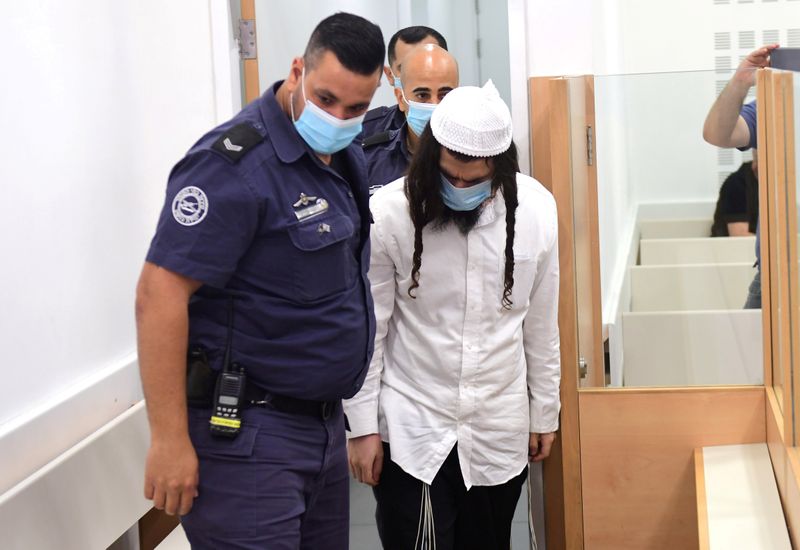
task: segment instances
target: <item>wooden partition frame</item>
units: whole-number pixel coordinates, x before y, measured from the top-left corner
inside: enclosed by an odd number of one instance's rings
[[[762,301],[764,325],[764,367],[765,385],[771,389],[776,401],[784,444],[791,447],[796,444],[795,428],[796,406],[793,367],[800,365],[795,359],[793,340],[797,336],[798,305],[797,273],[790,265],[797,265],[797,221],[794,212],[790,215],[788,205],[796,203],[794,186],[787,185],[787,128],[784,120],[787,102],[791,103],[791,93],[786,95],[787,87],[791,91],[791,74],[762,69],[757,75],[758,111],[759,178],[761,239]],[[780,383],[775,385],[775,366],[780,368]]]
[[[771,266],[772,262],[770,214],[773,209],[771,205],[772,194],[768,192],[769,186],[762,183],[759,187],[759,209],[761,274],[762,292],[762,323],[764,381],[765,387],[773,387],[772,346],[772,317],[773,313],[771,293],[772,289],[772,271]],[[761,98],[758,108],[757,125],[758,139],[761,146],[758,150],[758,176],[761,182],[769,182],[769,164],[768,160],[769,140],[767,136],[767,115],[766,110],[771,82],[767,79],[765,71],[758,71],[757,76],[757,89]]]
[[[800,434],[798,434],[798,419],[800,419],[800,254],[798,236],[800,229],[800,221],[798,217],[798,163],[800,159],[796,158],[796,144],[800,127],[795,127],[795,114],[800,107],[794,103],[795,89],[795,79],[800,87],[800,73],[782,73],[782,85],[784,98],[784,128],[786,180],[786,195],[788,218],[788,234],[787,245],[788,253],[790,310],[791,330],[790,334],[792,371],[795,375],[791,376],[792,402],[793,445],[800,445]]]
[[[577,365],[579,356],[577,331],[576,290],[571,182],[568,83],[565,79],[533,78],[531,82],[531,97],[538,110],[534,131],[539,135],[532,138],[532,157],[533,175],[554,194],[559,210],[558,216],[560,275],[559,306],[559,326],[561,337],[561,412],[559,433],[550,456],[543,465],[543,477],[545,496],[545,522],[547,545],[550,550],[583,549],[583,508],[581,497],[579,424],[577,394],[579,382]]]
[[[251,59],[246,59],[242,61],[242,69],[244,85],[245,105],[259,97],[260,93],[260,87],[258,63],[258,57]],[[255,0],[241,0],[241,15],[242,19],[256,21]]]
[[[758,386],[737,386],[733,387],[707,387],[600,389],[580,389],[579,396],[581,427],[581,454],[584,512],[584,549],[589,550],[636,549],[659,550],[690,550],[698,548],[698,529],[694,474],[694,449],[715,445],[762,443],[766,440],[765,401],[764,387]]]
[[[766,70],[758,72],[758,125],[760,200],[766,200],[769,231],[768,235],[769,261],[764,260],[764,232],[762,232],[762,270],[774,268],[777,258],[778,268],[770,273],[769,283],[777,285],[763,302],[766,326],[768,316],[771,324],[772,361],[779,361],[783,369],[783,398],[780,404],[773,384],[767,386],[767,440],[776,480],[793,546],[800,547],[800,449],[794,445],[798,443],[795,420],[800,409],[797,375],[792,377],[792,370],[800,373],[800,290],[798,281],[797,202],[797,168],[794,147],[798,129],[794,127],[793,74]],[[765,210],[760,206],[760,215],[765,216]]]
[[[531,117],[531,150],[533,176],[552,192],[558,205],[559,223],[560,290],[559,295],[559,325],[561,336],[561,364],[562,368],[561,399],[562,405],[560,435],[548,460],[543,467],[546,497],[545,510],[547,545],[553,549],[583,549],[583,506],[581,496],[581,478],[578,391],[580,385],[600,387],[606,385],[602,333],[597,185],[596,159],[594,153],[594,80],[592,76],[564,78],[539,77],[530,79]],[[585,359],[588,366],[585,381],[581,379],[578,366],[581,358]]]

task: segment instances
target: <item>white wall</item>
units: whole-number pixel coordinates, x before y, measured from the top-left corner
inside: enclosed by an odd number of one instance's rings
[[[461,0],[424,0],[420,2],[412,2],[412,24],[426,25],[439,31],[447,39],[449,51],[456,57],[459,64],[459,71],[460,85],[478,86],[482,84],[476,46],[477,34],[477,19],[474,0],[467,1]]]
[[[135,361],[134,286],[162,204],[168,170],[200,135],[232,112],[238,92],[228,70],[213,65],[227,57],[212,50],[212,26],[221,51],[231,53],[229,25],[214,23],[221,6],[193,0],[75,1],[42,0],[37,2],[4,2],[0,8],[0,62],[3,84],[0,88],[0,147],[5,153],[0,168],[0,235],[0,255],[3,259],[0,325],[3,347],[0,400],[0,492],[141,398]],[[216,95],[215,77],[224,81]]]
[[[337,0],[333,1],[313,0],[295,0],[286,3],[267,0],[255,0],[259,69],[259,79],[262,92],[277,80],[282,80],[288,75],[292,59],[303,55],[306,44],[313,30],[322,19],[337,12],[344,11],[362,16],[381,27],[385,44],[398,27],[398,9],[397,2],[370,2],[366,0]],[[373,105],[394,104],[395,100],[391,88],[383,76],[380,86],[373,100]]]
[[[510,101],[510,89],[508,78],[507,28],[503,10],[492,9],[488,2],[484,1],[483,28],[486,58],[483,69],[478,61],[476,45],[478,25],[474,1],[454,0],[396,0],[377,2],[366,0],[295,0],[289,3],[281,3],[268,0],[256,0],[257,37],[259,54],[259,78],[262,91],[274,82],[287,76],[292,58],[302,55],[308,39],[315,26],[324,18],[341,10],[359,15],[381,27],[386,45],[394,33],[401,28],[412,25],[427,25],[439,31],[448,41],[448,47],[459,63],[461,85],[478,85],[490,77],[496,80],[500,91],[506,101]],[[396,104],[392,89],[383,77],[372,106]]]

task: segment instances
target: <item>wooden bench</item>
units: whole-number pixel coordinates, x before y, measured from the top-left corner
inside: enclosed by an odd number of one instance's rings
[[[699,546],[699,550],[728,550],[735,549],[758,550],[791,550],[791,545],[766,443],[717,446],[695,449],[694,461],[695,469]]]
[[[648,239],[710,237],[711,233],[712,220],[707,218],[686,218],[684,219],[644,219],[639,222],[640,239]]]
[[[640,265],[700,264],[748,263],[752,265],[755,260],[755,237],[719,237],[717,238],[692,238],[644,239],[640,241]]]
[[[756,271],[749,262],[737,264],[710,264],[647,266],[631,266],[631,297],[630,310],[636,312],[653,311],[720,310],[724,309],[737,310],[742,308],[747,297],[748,290]]]
[[[758,385],[763,383],[762,319],[760,310],[734,310],[730,311],[698,311],[622,313],[623,342],[622,375],[624,386],[744,385]]]

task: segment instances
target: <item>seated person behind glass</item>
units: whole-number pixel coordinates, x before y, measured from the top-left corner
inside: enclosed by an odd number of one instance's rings
[[[721,186],[714,216],[711,234],[712,237],[723,237],[750,236],[755,235],[758,218],[758,191],[757,162],[754,149],[753,162],[744,162],[737,171],[730,174]]]

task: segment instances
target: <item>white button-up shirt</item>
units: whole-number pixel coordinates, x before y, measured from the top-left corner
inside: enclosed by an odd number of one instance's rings
[[[550,433],[558,428],[560,366],[558,320],[558,290],[557,213],[554,198],[540,183],[525,175],[517,174],[519,204],[515,225],[513,305],[509,311],[502,306],[506,239],[505,202],[500,192],[486,203],[475,227],[465,236],[452,223],[442,229],[424,228],[419,287],[413,291],[417,299],[409,297],[415,235],[402,178],[378,190],[370,201],[372,215],[370,279],[377,321],[375,350],[365,383],[357,395],[343,404],[351,427],[350,438],[377,433],[391,446],[391,459],[412,476],[430,484],[456,442],[465,485],[500,485],[520,473],[527,463],[529,432]]]

